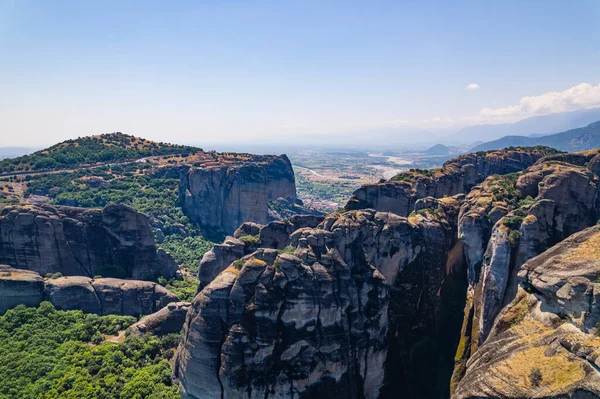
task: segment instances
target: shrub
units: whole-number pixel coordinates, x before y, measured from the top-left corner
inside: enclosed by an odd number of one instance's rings
[[[260,240],[258,235],[244,235],[246,236],[242,236],[238,239],[243,242],[246,247],[253,248],[258,247]]]
[[[531,384],[534,387],[539,387],[539,386],[543,379],[541,370],[535,367],[531,369],[530,376],[529,376]]]

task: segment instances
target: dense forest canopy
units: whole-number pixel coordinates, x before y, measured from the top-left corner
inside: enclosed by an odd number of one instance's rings
[[[49,302],[44,302],[37,308],[27,308],[21,305],[0,316],[0,399],[86,399],[90,398],[103,399],[170,399],[179,398],[176,387],[171,385],[171,371],[169,360],[173,355],[179,339],[178,333],[158,338],[150,334],[139,337],[134,335],[126,336],[125,329],[134,322],[136,318],[125,316],[99,316],[78,311],[57,311]]]

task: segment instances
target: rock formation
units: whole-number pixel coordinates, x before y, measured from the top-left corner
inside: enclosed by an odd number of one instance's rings
[[[419,199],[429,196],[437,198],[459,194],[466,194],[477,184],[481,183],[485,178],[494,174],[506,174],[521,171],[531,166],[542,157],[556,151],[548,148],[528,148],[524,149],[510,149],[469,154],[447,161],[440,169],[426,170],[417,169],[402,173],[383,183],[364,186],[355,191],[345,207],[346,210],[364,209],[368,208],[386,212],[392,212],[402,216],[408,216],[414,209],[415,202]]]
[[[257,237],[260,247],[282,250],[290,244],[291,240],[290,234],[297,229],[309,227],[314,228],[323,220],[323,216],[307,215],[295,215],[288,221],[275,221],[271,222],[266,225],[250,222],[245,222],[234,232],[233,237],[230,236],[226,237],[223,243],[214,245],[212,249],[206,253],[200,261],[198,277],[200,281],[200,288],[204,287],[229,265],[234,261],[251,252],[257,248],[249,247],[240,240],[241,237],[248,236],[252,236]]]
[[[439,360],[439,353],[419,353],[424,358],[414,361],[410,348],[419,343],[424,346],[438,335],[442,315],[440,291],[455,262],[448,260],[453,244],[451,223],[447,219],[457,219],[459,201],[449,198],[443,203],[436,201],[408,219],[393,214],[359,211],[330,215],[316,228],[307,227],[296,230],[289,239],[294,253],[283,253],[274,249],[261,248],[232,262],[195,297],[183,331],[183,338],[176,358],[175,375],[180,381],[185,396],[190,398],[235,397],[251,392],[252,397],[288,396],[311,397],[327,394],[335,397],[374,398],[383,390],[405,389],[419,389],[414,370],[425,371]],[[394,346],[400,353],[385,368],[388,335],[394,338]],[[239,230],[240,234],[255,231],[256,226],[248,225]],[[384,386],[384,373],[389,373],[389,382]],[[414,303],[419,297],[424,298],[416,307]],[[462,312],[463,302],[456,308]],[[394,287],[390,294],[387,287]]]
[[[459,239],[464,242],[466,260],[469,267],[469,282],[464,319],[452,385],[456,386],[465,371],[466,361],[487,338],[497,315],[503,307],[513,299],[516,293],[516,273],[523,263],[572,234],[596,223],[597,217],[597,204],[598,178],[584,167],[550,159],[544,159],[519,176],[492,177],[487,179],[482,185],[473,189],[462,208],[459,223]]]
[[[191,220],[200,224],[205,228],[224,234],[232,234],[242,223],[247,221],[265,224],[270,221],[269,216],[269,202],[274,201],[281,197],[289,199],[293,202],[296,198],[295,181],[292,166],[286,155],[280,156],[256,156],[251,161],[237,164],[205,166],[199,167],[182,167],[180,174],[180,198],[184,210]]]
[[[3,314],[7,310],[21,304],[28,306],[36,306],[43,301],[44,289],[44,282],[40,275],[31,271],[15,269],[5,265],[0,265],[0,314]]]
[[[184,324],[187,313],[191,306],[190,302],[173,302],[168,304],[158,311],[142,318],[136,323],[131,326],[130,330],[132,334],[142,335],[146,333],[151,333],[157,335],[161,335],[180,332]]]
[[[138,316],[156,312],[172,302],[179,302],[178,298],[163,287],[153,282],[108,278],[92,279],[88,277],[74,276],[44,279],[37,273],[30,271],[12,268],[8,266],[0,266],[0,314],[16,305],[37,306],[44,300],[50,302],[59,310],[82,310],[83,312],[104,315],[112,314]]]
[[[589,350],[591,335],[596,333],[595,282],[600,274],[569,255],[558,260],[566,265],[554,274],[529,267],[545,255],[538,255],[564,239],[563,250],[571,248],[577,232],[596,224],[599,213],[598,177],[594,174],[600,163],[597,153],[557,154],[547,148],[505,150],[464,156],[446,163],[442,169],[431,171],[411,171],[384,183],[361,188],[348,203],[346,212],[327,215],[318,226],[301,227],[285,221],[267,224],[245,223],[200,264],[207,272],[186,320],[174,370],[185,398],[292,397],[306,398],[324,396],[359,398],[377,397],[438,398],[453,395],[457,398],[518,397],[587,398],[596,396],[596,349]],[[559,280],[569,279],[570,268],[586,269],[563,285]],[[571,379],[573,360],[583,371]],[[593,246],[581,246],[600,260]],[[534,319],[535,329],[520,322]],[[552,286],[547,300],[539,297]],[[353,326],[352,320],[361,320],[360,329]],[[551,271],[550,256],[543,263]],[[530,370],[534,363],[540,363],[539,370]],[[337,342],[330,352],[322,350]],[[334,342],[332,333],[342,338]],[[527,365],[526,375],[519,365]]]
[[[43,275],[50,273],[59,273],[72,276],[94,276],[130,278],[145,280],[155,279],[159,276],[174,277],[178,274],[178,268],[171,256],[155,246],[152,231],[147,216],[124,205],[110,205],[102,209],[90,209],[43,205],[17,205],[5,207],[0,211],[0,262],[21,269],[31,270]]]
[[[524,264],[518,273],[519,285],[515,299],[497,316],[487,340],[468,361],[465,375],[458,385],[452,398],[594,398],[600,396],[600,340],[597,335],[600,318],[600,308],[598,304],[598,277],[600,273],[600,227],[592,227],[572,236]]]

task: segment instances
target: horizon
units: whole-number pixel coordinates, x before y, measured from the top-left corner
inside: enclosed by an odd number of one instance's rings
[[[536,5],[512,1],[492,5],[410,4],[383,1],[375,4],[291,2],[282,5],[264,1],[216,3],[181,2],[176,11],[156,2],[81,4],[70,0],[58,3],[0,1],[2,63],[0,69],[3,92],[0,109],[4,123],[3,146],[42,147],[71,138],[117,131],[154,140],[204,146],[297,143],[299,135],[309,140],[335,139],[373,134],[427,145],[466,126],[510,123],[536,116],[600,107],[600,72],[597,68],[600,4],[585,0],[576,9],[560,1],[544,2],[544,16]]]

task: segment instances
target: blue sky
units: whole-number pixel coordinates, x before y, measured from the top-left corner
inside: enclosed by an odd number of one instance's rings
[[[240,1],[57,1],[0,0],[0,119],[2,123],[2,145],[46,145],[66,138],[111,131],[120,131],[149,138],[196,144],[247,140],[294,139],[299,135],[337,134],[382,128],[414,126],[443,128],[475,123],[511,121],[537,114],[600,105],[600,1],[570,1]],[[477,89],[465,90],[469,84],[477,84]],[[533,100],[519,101],[525,96],[536,96]]]

